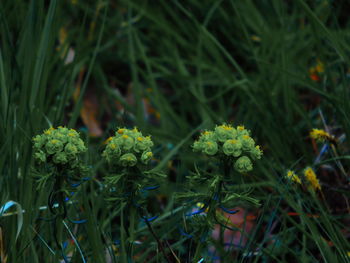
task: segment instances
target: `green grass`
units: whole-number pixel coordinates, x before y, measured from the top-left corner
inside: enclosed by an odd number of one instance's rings
[[[52,125],[66,125],[79,129],[90,149],[84,158],[92,168],[92,180],[85,182],[76,194],[77,206],[70,206],[69,212],[73,218],[86,218],[88,222],[77,227],[70,223],[59,227],[66,239],[71,239],[70,230],[77,237],[85,258],[89,262],[106,262],[106,255],[110,255],[112,262],[119,262],[117,253],[113,252],[112,243],[119,239],[119,206],[104,201],[103,179],[107,172],[99,156],[103,148],[102,142],[109,137],[117,126],[136,126],[156,142],[156,156],[160,161],[154,170],[164,170],[168,175],[168,182],[156,192],[166,197],[164,206],[152,195],[148,205],[150,211],[161,215],[153,224],[159,238],[169,241],[172,251],[184,262],[191,262],[195,246],[177,231],[176,225],[183,222],[183,212],[180,205],[173,200],[173,194],[181,189],[186,176],[194,169],[194,162],[205,169],[206,162],[189,148],[198,131],[222,122],[231,122],[236,125],[243,124],[252,131],[257,142],[263,146],[264,156],[251,175],[237,182],[237,192],[249,191],[250,195],[260,200],[262,205],[259,209],[246,208],[259,214],[253,232],[249,234],[247,246],[229,253],[222,250],[225,262],[349,262],[349,160],[350,113],[349,42],[350,33],[346,10],[350,7],[345,1],[259,1],[135,1],[78,1],[73,5],[71,1],[11,0],[0,2],[0,207],[11,200],[20,204],[25,211],[19,236],[16,240],[18,228],[17,215],[0,217],[2,247],[0,252],[3,262],[58,262],[61,257],[52,238],[53,224],[36,218],[49,216],[47,212],[40,212],[38,207],[47,205],[48,191],[37,191],[33,176],[32,137]],[[313,164],[317,154],[307,133],[313,128],[324,128],[325,123],[336,137],[345,136],[345,140],[339,143],[337,157],[331,150],[322,158],[329,161]],[[294,169],[301,175],[304,167],[314,164],[324,193],[315,195],[286,183],[282,178],[288,169]],[[94,97],[98,105],[98,120],[104,132],[103,137],[89,137],[80,113],[84,96]],[[154,239],[134,247],[135,253],[140,255],[136,262],[165,262]],[[146,96],[160,115],[159,124],[151,124],[145,118],[143,100]],[[320,81],[312,81],[309,76],[309,68],[316,65],[318,58],[325,64],[325,72],[320,75]],[[66,49],[59,45],[59,33],[62,26],[67,30]],[[74,251],[72,262],[82,262],[79,249],[71,244],[67,251]],[[65,50],[69,48],[74,49],[75,55],[73,62],[65,63]],[[142,223],[137,232],[138,237],[151,236]],[[124,97],[128,88],[132,88],[133,103]],[[75,101],[72,94],[80,87],[80,95]],[[123,105],[126,113],[120,112],[116,103]],[[173,169],[168,168],[168,160],[173,160]],[[287,212],[297,212],[300,216],[290,216]],[[243,256],[258,250],[255,256]]]

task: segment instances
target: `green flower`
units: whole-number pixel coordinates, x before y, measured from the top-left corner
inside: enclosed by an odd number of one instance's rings
[[[102,155],[109,163],[125,167],[132,166],[136,165],[138,160],[145,164],[147,164],[152,157],[151,147],[154,146],[150,136],[143,136],[141,132],[136,128],[132,129],[120,128],[116,131],[115,136],[111,137],[106,141],[107,145]]]
[[[45,146],[47,153],[52,154],[58,153],[58,152],[62,151],[63,147],[63,143],[59,140],[55,139],[53,139],[49,141],[48,142]]]
[[[237,126],[237,134],[238,138],[240,136],[248,135],[248,136],[250,135],[248,130],[246,130],[244,126]]]
[[[230,125],[225,124],[215,127],[214,131],[204,131],[194,143],[192,146],[194,152],[201,152],[211,156],[215,156],[222,160],[226,160],[233,163],[234,169],[241,173],[245,173],[251,171],[253,168],[252,160],[256,160],[260,159],[262,155],[262,151],[260,150],[260,146],[256,146],[254,139],[249,136],[250,131],[245,129],[244,126],[238,126],[235,128]],[[242,156],[243,152],[245,156]]]
[[[216,141],[217,139],[215,133],[211,131],[205,131],[200,135],[199,140],[201,142]]]
[[[263,154],[262,150],[261,150],[259,145],[255,146],[250,152],[250,155],[253,160],[261,159],[262,154]]]
[[[241,156],[243,157],[238,158],[236,162],[235,160],[234,166],[235,170],[239,172],[240,173],[245,173],[250,171],[254,168],[253,167],[251,160],[246,156]]]
[[[217,126],[215,129],[215,134],[219,142],[224,142],[227,140],[236,138],[237,134],[237,133],[236,129],[229,125],[223,124],[224,125]]]
[[[44,131],[43,134],[35,136],[33,139],[34,157],[37,161],[42,162],[50,161],[52,160],[54,164],[67,164],[71,167],[77,163],[78,157],[79,154],[87,150],[83,142],[80,138],[78,133],[74,129],[70,129],[60,126],[56,129],[52,127]]]
[[[253,139],[248,135],[244,135],[240,138],[242,145],[242,149],[245,151],[252,151],[255,147],[255,143]]]
[[[39,160],[38,161],[43,163],[46,162],[46,156],[44,152],[40,150],[34,154],[35,159]]]
[[[123,135],[122,136],[118,138],[118,142],[120,143],[122,149],[126,151],[128,151],[133,148],[134,144],[134,139],[130,136],[125,134]]]
[[[202,151],[203,149],[203,142],[197,141],[195,141],[192,147],[194,148],[192,149],[196,152]]]
[[[125,154],[124,154],[120,157],[119,164],[124,167],[129,167],[127,166],[131,167],[136,165],[137,161],[137,159],[135,155],[131,153],[127,153]]]
[[[203,145],[203,152],[209,155],[215,155],[218,151],[218,147],[217,143],[212,141],[207,141],[209,142],[204,142]]]
[[[78,148],[72,143],[67,143],[64,149],[66,154],[72,156],[76,155],[78,152]]]
[[[137,152],[146,151],[144,150],[148,149],[153,146],[153,142],[151,141],[150,137],[137,136],[135,140],[134,150]]]
[[[152,159],[153,155],[153,153],[149,151],[145,151],[141,156],[141,161],[145,164],[146,164]]]
[[[68,162],[67,155],[63,152],[60,152],[56,153],[53,157],[53,162],[57,164],[66,164]]]
[[[226,155],[231,156],[237,157],[241,155],[242,151],[242,145],[241,141],[233,139],[229,139],[231,140],[227,140],[223,145],[223,151]]]

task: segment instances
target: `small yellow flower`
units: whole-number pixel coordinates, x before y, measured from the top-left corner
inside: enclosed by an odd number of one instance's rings
[[[105,140],[104,144],[105,144],[109,143],[112,139],[112,137],[109,137],[109,138]]]
[[[288,174],[286,175],[288,179],[296,183],[300,184],[302,183],[298,175],[294,173],[295,172],[290,170],[286,173]]]
[[[251,39],[256,42],[260,42],[261,40],[261,38],[259,36],[253,35],[252,34]]]
[[[122,138],[126,139],[130,136],[127,135],[123,135]]]
[[[126,129],[118,129],[117,133],[119,134],[123,134],[125,130]]]
[[[113,142],[110,146],[111,149],[116,149],[116,146]]]
[[[316,141],[323,142],[327,140],[329,141],[333,141],[334,140],[334,136],[331,135],[325,131],[321,129],[312,129],[314,130],[310,131],[310,137],[316,140]]]
[[[251,137],[247,135],[245,135],[244,134],[243,139],[249,139]]]
[[[316,63],[315,70],[319,73],[323,73],[325,69],[324,70],[324,65],[322,61],[318,60],[317,61],[317,65]]]
[[[241,131],[245,130],[245,127],[243,126],[237,126],[237,128],[240,132]]]
[[[137,137],[138,142],[139,141],[143,141],[144,139],[141,137]]]
[[[224,129],[225,130],[229,131],[233,129],[234,128],[229,125],[224,125],[226,124],[219,126],[220,127]]]
[[[305,177],[311,185],[311,187],[315,190],[321,190],[321,186],[317,177],[315,173],[311,167],[307,167],[304,171],[304,175]]]

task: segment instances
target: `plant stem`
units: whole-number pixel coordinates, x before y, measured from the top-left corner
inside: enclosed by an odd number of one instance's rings
[[[121,241],[122,253],[121,251],[122,258],[122,262],[124,263],[128,263],[126,249],[125,241],[126,241],[125,229],[125,225],[124,212],[125,205],[124,204],[121,210]]]
[[[156,240],[159,248],[160,248],[161,252],[163,253],[164,257],[168,263],[171,263],[171,261],[167,255],[164,248],[162,243],[155,233],[150,223],[146,218],[145,221],[145,222],[150,232]]]
[[[129,226],[128,230],[129,236],[128,241],[129,239],[127,253],[129,262],[132,262],[133,254],[133,247],[135,240],[135,234],[134,236],[135,230],[135,223],[136,209],[135,207],[132,203],[128,205],[130,206],[128,210],[129,212]]]

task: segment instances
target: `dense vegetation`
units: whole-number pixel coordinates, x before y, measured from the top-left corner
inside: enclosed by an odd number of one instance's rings
[[[350,33],[347,1],[287,1],[273,0],[267,1],[203,0],[175,1],[100,0],[96,1],[0,0],[0,262],[304,262],[350,262],[349,206],[350,68]],[[235,204],[217,211],[211,205],[199,202],[211,185],[221,185],[212,178],[222,172],[214,159],[192,149],[200,133],[223,123],[245,126],[263,150],[263,157],[254,163],[254,169],[243,176],[234,172],[227,191],[219,188],[225,195],[236,194]],[[63,196],[52,198],[56,183],[44,158],[41,167],[35,160],[34,136],[61,125],[77,130],[85,145],[80,160],[85,165],[72,173],[72,183],[64,190],[72,194],[64,203],[67,211],[62,211]],[[113,169],[102,157],[108,138],[115,135],[118,128],[134,128],[135,125],[144,135],[152,135],[153,146],[152,155],[140,157],[151,171],[142,176],[133,169],[133,180],[125,181],[125,194],[121,197],[112,196],[108,184],[119,182],[118,169]],[[139,193],[136,208],[123,213],[127,202],[135,203],[128,196],[128,190]],[[213,233],[202,236],[208,220],[217,216],[218,222],[212,223]],[[52,214],[62,216],[59,220],[51,220]]]

